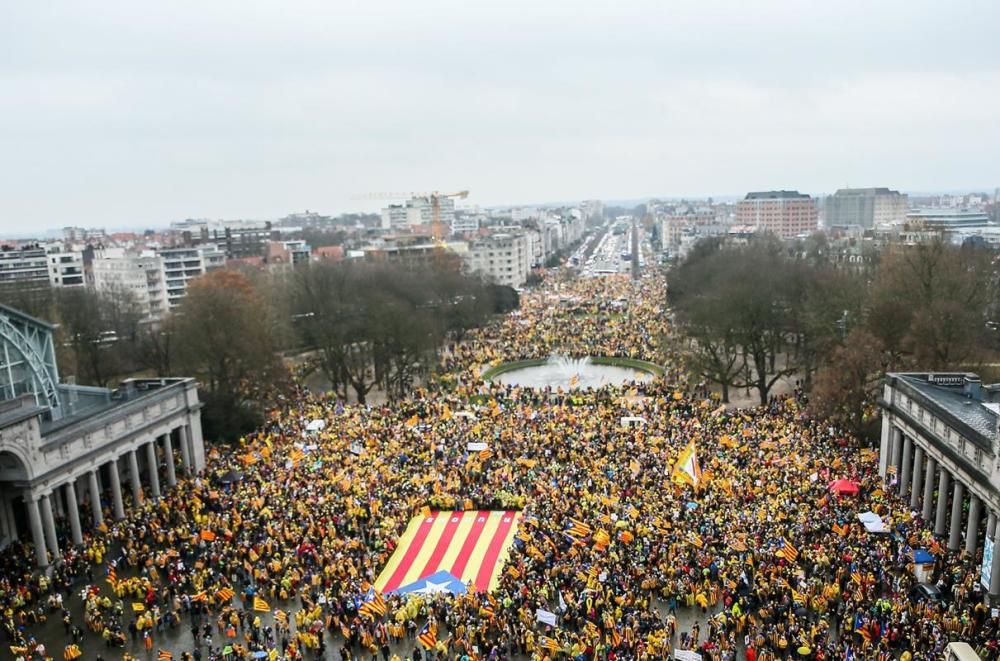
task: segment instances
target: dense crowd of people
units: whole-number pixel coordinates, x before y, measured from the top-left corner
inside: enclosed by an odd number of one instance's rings
[[[520,310],[479,330],[444,355],[440,377],[394,405],[359,406],[303,391],[269,416],[265,427],[233,448],[213,447],[205,472],[182,480],[159,500],[131,504],[125,519],[89,533],[84,547],[69,549],[50,575],[31,571],[31,549],[14,543],[0,559],[0,595],[6,635],[16,658],[79,657],[82,641],[101,639],[102,658],[250,659],[355,658],[368,659],[663,659],[675,648],[695,651],[707,659],[938,659],[948,640],[969,640],[985,658],[997,659],[998,618],[984,605],[978,582],[979,559],[945,552],[922,521],[879,480],[876,454],[842,431],[805,414],[803,393],[793,392],[755,408],[726,410],[703,385],[686,383],[679,358],[669,350],[663,279],[652,275],[635,282],[623,277],[548,282],[522,297]],[[384,608],[373,614],[363,605],[409,519],[424,510],[515,509],[523,513],[515,543],[493,592],[455,595],[384,595]],[[653,381],[569,392],[503,386],[482,380],[483,369],[500,362],[555,354],[633,357],[664,364],[665,374]],[[910,552],[917,547],[935,551],[933,577],[947,597],[941,603],[913,601],[908,595],[915,581]],[[693,441],[703,470],[697,488],[670,479],[679,453]],[[856,517],[870,509],[890,525],[891,534],[869,535]],[[191,630],[191,645],[171,649],[164,632],[181,627]],[[861,488],[856,496],[836,496],[827,487],[835,479],[848,479]],[[40,639],[48,618],[63,618],[63,639]],[[487,443],[491,453],[468,453],[469,442]],[[557,614],[554,626],[535,617],[539,609]],[[306,431],[313,420],[324,420],[323,431]]]

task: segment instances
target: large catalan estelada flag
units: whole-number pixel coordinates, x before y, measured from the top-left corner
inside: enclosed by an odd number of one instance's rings
[[[460,593],[470,590],[488,592],[496,587],[498,576],[509,555],[522,513],[511,511],[472,511],[437,511],[411,519],[394,552],[375,583],[375,589],[383,594],[416,592],[421,593],[445,592]]]

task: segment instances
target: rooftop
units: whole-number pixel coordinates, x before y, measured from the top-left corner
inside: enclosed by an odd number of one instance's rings
[[[810,199],[810,196],[793,190],[775,190],[771,191],[748,192],[745,198],[746,200],[769,199]]]
[[[4,313],[28,325],[36,326],[48,331],[54,330],[56,326],[50,323],[27,314],[15,308],[0,303],[0,312]]]
[[[848,196],[877,195],[900,195],[899,191],[892,190],[886,187],[871,187],[867,188],[850,188],[838,189],[833,195],[839,197]]]
[[[983,387],[978,376],[970,373],[890,373],[888,377],[891,383],[898,386],[922,406],[939,413],[960,431],[964,431],[974,441],[991,449],[997,433],[998,416],[995,404],[1000,398],[1000,387],[993,385]]]
[[[120,387],[114,390],[93,387],[60,385],[60,390],[66,411],[63,417],[57,420],[42,420],[41,431],[44,437],[84,422],[98,421],[102,414],[122,408],[139,400],[149,398],[172,386],[190,381],[186,378],[163,378],[161,379],[129,379],[121,383]]]
[[[919,209],[911,209],[907,214],[908,218],[918,219],[923,218],[952,219],[981,218],[988,219],[988,215],[985,211],[976,209],[942,208],[921,208]]]

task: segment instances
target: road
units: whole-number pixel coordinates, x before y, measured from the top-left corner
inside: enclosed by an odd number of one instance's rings
[[[610,275],[626,274],[631,273],[632,225],[630,220],[614,219],[604,226],[602,233],[591,240],[597,242],[588,258],[584,261],[583,256],[589,243],[582,247],[575,256],[582,277],[599,277]],[[640,249],[640,268],[645,265],[645,257],[648,252],[648,248],[640,232],[639,243]]]

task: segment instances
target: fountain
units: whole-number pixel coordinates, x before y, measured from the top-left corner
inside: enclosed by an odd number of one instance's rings
[[[582,358],[574,358],[561,354],[553,354],[546,360],[545,365],[550,366],[568,382],[572,381],[574,378],[578,380],[581,374],[587,371],[587,369],[591,364],[591,359],[588,355]]]
[[[658,369],[655,365],[634,361],[625,361],[613,358],[589,357],[575,358],[559,354],[554,354],[545,359],[525,361],[500,365],[483,376],[488,379],[507,385],[540,389],[545,388],[568,390],[577,389],[593,389],[636,381],[645,381],[651,379]]]

